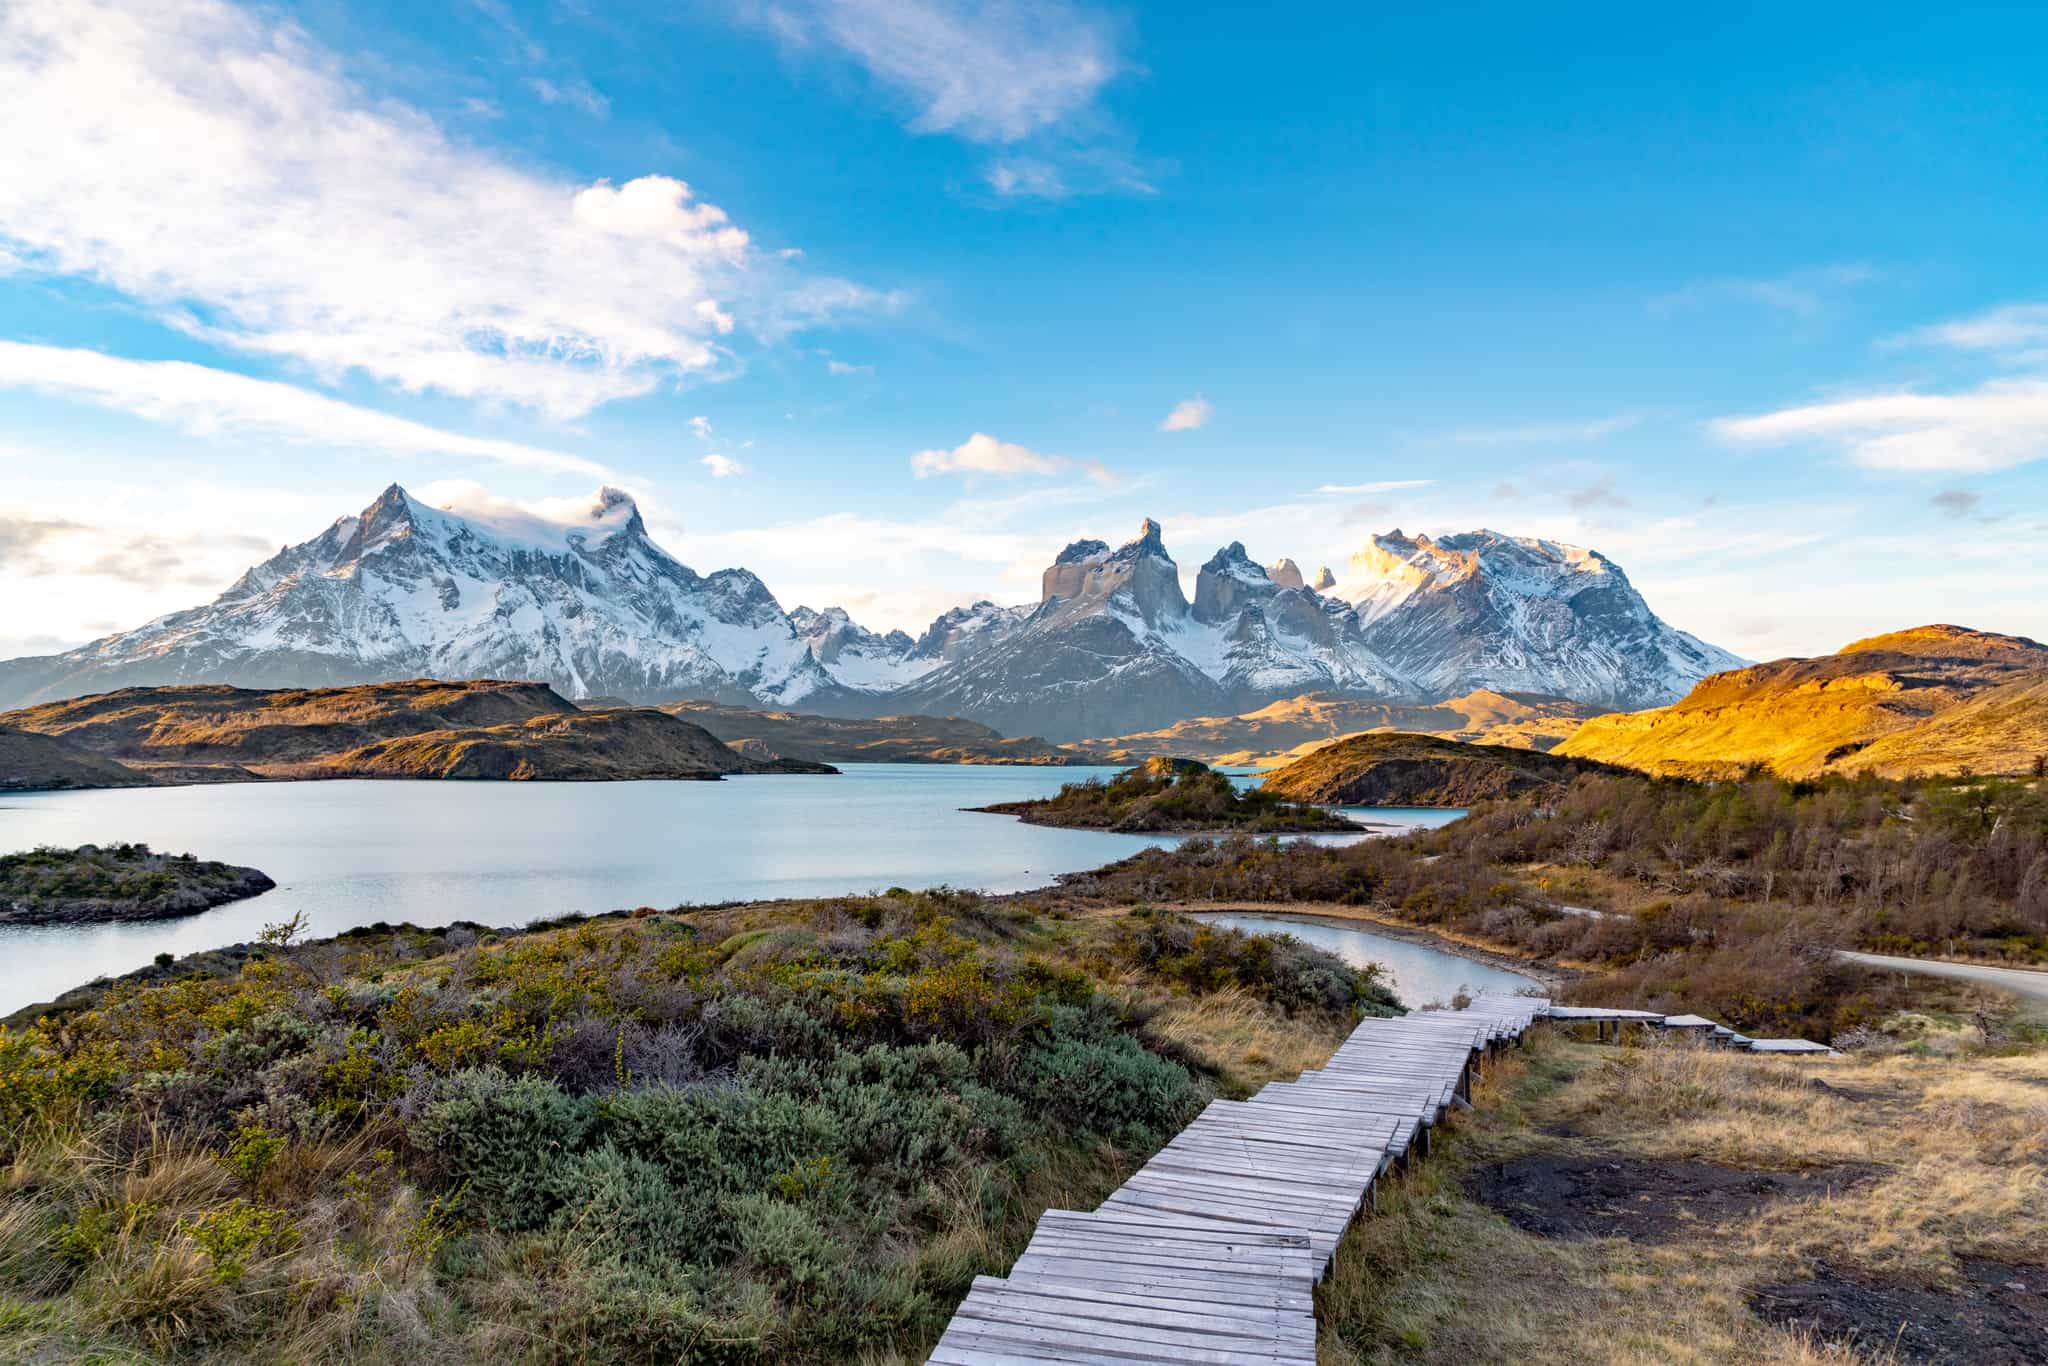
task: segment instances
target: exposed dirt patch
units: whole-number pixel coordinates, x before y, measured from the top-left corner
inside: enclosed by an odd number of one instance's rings
[[[1805,1172],[1745,1171],[1699,1162],[1619,1157],[1575,1158],[1539,1154],[1476,1169],[1467,1179],[1468,1193],[1529,1233],[1555,1238],[1621,1237],[1646,1243],[1671,1238],[1699,1225],[1750,1213],[1773,1201],[1818,1195],[1869,1179],[1875,1169],[1841,1166]]]
[[[2048,1265],[2019,1266],[1982,1259],[1962,1259],[1969,1288],[1955,1295],[1863,1280],[1823,1263],[1812,1278],[1758,1287],[1748,1299],[1753,1313],[1775,1324],[1802,1327],[1825,1339],[1850,1342],[1872,1350],[1893,1349],[1901,1361],[1976,1366],[2013,1366],[2017,1363],[2048,1363]]]

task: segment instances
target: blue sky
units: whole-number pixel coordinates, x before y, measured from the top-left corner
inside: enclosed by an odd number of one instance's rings
[[[1859,634],[1938,619],[2048,637],[2048,282],[2042,280],[2048,113],[2039,12],[1954,6],[1726,7],[1702,14],[1477,7],[1450,20],[1414,7],[949,3],[928,0],[398,5],[14,0],[0,12],[1,128],[0,217],[0,654],[61,648],[210,596],[274,545],[306,538],[395,479],[433,502],[571,507],[601,481],[632,488],[660,540],[699,571],[743,563],[791,605],[841,603],[870,625],[915,627],[957,601],[1035,599],[1039,568],[1077,535],[1122,539],[1151,514],[1188,573],[1223,542],[1336,570],[1374,531],[1491,528],[1591,544],[1616,558],[1669,620],[1749,657],[1826,651]]]

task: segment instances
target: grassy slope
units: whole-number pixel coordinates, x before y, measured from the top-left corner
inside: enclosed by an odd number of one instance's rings
[[[1589,719],[1557,752],[1665,774],[1706,777],[1736,775],[1758,764],[1791,778],[1867,770],[1890,777],[1961,772],[2025,774],[2048,748],[2048,648],[2026,639],[1946,627],[1926,627],[1855,642],[1833,656],[1778,661],[1710,676],[1670,708]]]
[[[2048,1051],[2035,1046],[1947,1057],[1879,1052],[1823,1063],[1793,1063],[1679,1046],[1622,1049],[1540,1037],[1520,1055],[1510,1055],[1429,1163],[1383,1190],[1378,1216],[1355,1225],[1319,1298],[1324,1366],[1372,1362],[1743,1363],[1803,1366],[1893,1360],[1886,1344],[1911,1312],[1911,1333],[1944,1323],[1987,1299],[1966,1272],[1986,1269],[2041,1290],[2048,1273],[2037,1261],[2048,1239],[2048,1132],[2038,1122],[2041,1088],[2048,1085]],[[1614,1191],[1580,1206],[1582,1216],[1610,1215],[1611,1236],[1571,1239],[1528,1233],[1474,1198],[1492,1164],[1549,1158],[1654,1174],[1671,1162],[1700,1161],[1759,1174],[1806,1171],[1810,1188],[1723,1212],[1671,1219],[1672,1197]],[[1877,1311],[1857,1342],[1770,1323],[1749,1308],[1756,1292],[1821,1273],[1874,1293]],[[1956,1359],[1996,1359],[1982,1341]],[[1914,1306],[1883,1318],[1885,1299]],[[1956,1040],[1969,1032],[1949,1027],[1933,1037]]]
[[[1231,831],[1258,834],[1325,831],[1354,833],[1358,827],[1341,816],[1258,789],[1239,791],[1228,776],[1188,759],[1152,758],[1109,779],[1067,784],[1051,798],[995,804],[977,810],[1018,816],[1029,823],[1107,831],[1212,834]]]
[[[1305,947],[1155,916],[990,903],[968,894],[892,895],[636,914],[517,934],[377,928],[253,959],[204,955],[169,982],[112,985],[44,1026],[0,1035],[0,1357],[387,1362],[434,1360],[791,1362],[916,1360],[975,1275],[1007,1266],[1044,1207],[1092,1205],[1205,1102],[1326,1057],[1359,1008],[1387,1009],[1371,979]]]
[[[1375,805],[1462,806],[1563,783],[1587,766],[1526,749],[1464,743],[1418,734],[1393,733],[1352,736],[1316,750],[1265,777],[1261,790],[1303,801]]]
[[[1111,761],[1124,762],[1161,755],[1184,755],[1212,762],[1238,763],[1305,751],[1357,733],[1394,731],[1428,734],[1443,738],[1548,750],[1570,733],[1592,709],[1565,700],[1534,694],[1506,694],[1484,689],[1427,706],[1378,702],[1327,694],[1311,694],[1279,700],[1255,711],[1234,716],[1193,718],[1162,730],[1108,738],[1091,744],[1106,751]]]

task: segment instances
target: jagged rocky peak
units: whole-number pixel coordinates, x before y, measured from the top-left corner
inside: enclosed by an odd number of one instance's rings
[[[1251,559],[1241,542],[1233,542],[1218,551],[1199,571],[1193,614],[1200,621],[1215,623],[1235,614],[1248,605],[1261,603],[1278,591],[1278,587],[1266,570]]]
[[[1301,570],[1291,558],[1283,557],[1267,568],[1267,574],[1274,584],[1282,588],[1300,589],[1307,586]]]
[[[968,606],[952,608],[938,616],[916,641],[911,652],[914,658],[943,663],[971,655],[1005,638],[1033,614],[1036,605],[1006,607],[982,598]]]
[[[1326,592],[1336,587],[1337,580],[1330,567],[1326,565],[1320,567],[1310,585],[1317,592]]]
[[[1146,517],[1135,539],[1112,551],[1101,540],[1079,540],[1067,546],[1042,576],[1042,604],[1051,605],[1056,599],[1065,613],[1107,606],[1113,609],[1126,608],[1136,613],[1150,627],[1187,615],[1188,605],[1179,584],[1177,567],[1165,548],[1160,525]]]

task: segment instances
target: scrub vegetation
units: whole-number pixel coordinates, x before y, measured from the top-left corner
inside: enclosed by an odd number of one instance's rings
[[[1045,1207],[1090,1207],[1215,1094],[1238,1094],[1335,1045],[1362,1011],[1397,1008],[1372,977],[1298,944],[1118,910],[1075,911],[941,891],[571,920],[521,933],[379,926],[300,946],[288,924],[242,961],[206,958],[66,999],[66,1009],[0,1035],[0,1355],[8,1359],[673,1361],[780,1362],[913,1359],[933,1340],[975,1273],[1003,1270]]]
[[[1262,834],[1309,832],[1358,832],[1359,825],[1335,813],[1261,788],[1240,791],[1227,775],[1190,759],[1154,758],[1109,778],[1066,784],[1053,797],[992,805],[977,810],[1018,816],[1029,823],[1131,833],[1215,833],[1229,831]]]
[[[2048,961],[2048,785],[1999,779],[1903,781],[1866,778],[1797,783],[1768,777],[1714,784],[1589,773],[1559,793],[1488,803],[1439,831],[1337,847],[1244,838],[1190,842],[1175,850],[1152,850],[1062,883],[1068,893],[1111,901],[1357,907],[1520,955],[1594,969],[1568,992],[1576,1002],[1702,1013],[1753,1034],[1807,1034],[1820,1038],[1873,1025],[1909,1000],[1895,981],[1835,959],[1837,947],[2037,966]]]

